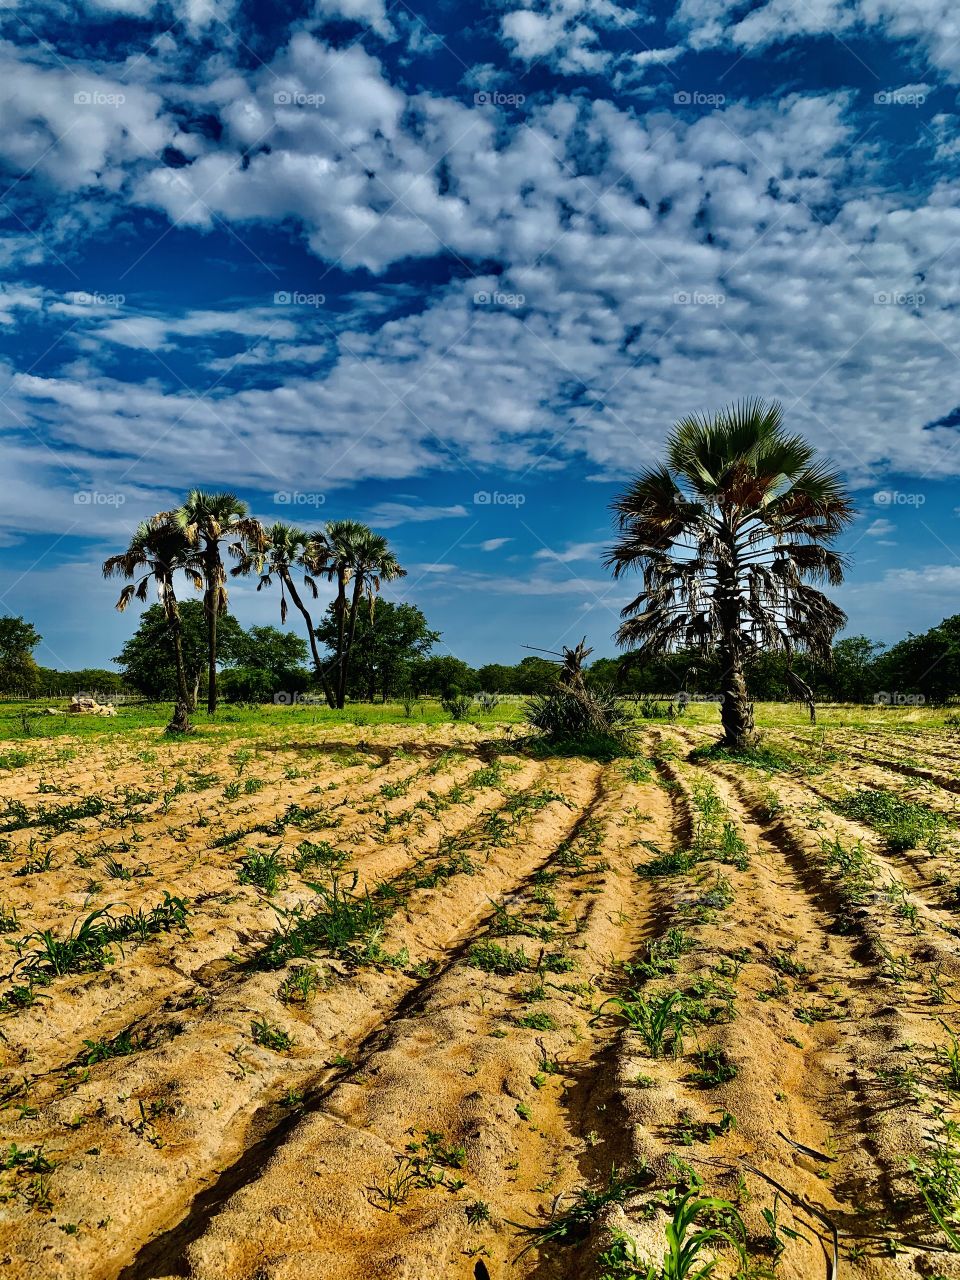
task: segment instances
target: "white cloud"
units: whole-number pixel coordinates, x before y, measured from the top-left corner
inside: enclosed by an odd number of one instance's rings
[[[865,535],[871,537],[882,538],[886,535],[895,531],[895,525],[890,521],[882,518],[878,518],[870,523],[864,531]]]
[[[599,43],[601,33],[607,30],[628,29],[646,16],[634,8],[622,7],[609,0],[530,0],[525,6],[507,12],[502,19],[501,30],[505,42],[515,57],[529,64],[546,58],[555,70],[568,75],[599,73],[609,64],[612,54]]]
[[[784,43],[792,38],[831,35],[844,39],[867,31],[892,41],[914,41],[924,51],[932,66],[947,72],[953,80],[960,77],[960,17],[950,0],[768,0],[746,13],[738,0],[681,0],[676,13],[677,24],[687,33],[692,48],[703,49],[726,45],[757,53],[773,43]]]
[[[590,560],[599,560],[606,544],[602,542],[583,542],[569,545],[561,551],[556,551],[550,548],[543,548],[535,552],[534,559],[549,560],[563,564],[579,561]]]
[[[43,292],[41,288],[22,285],[0,283],[0,325],[13,325],[17,317],[16,312],[39,312],[43,307]]]
[[[314,488],[332,488],[373,475],[398,480],[439,466],[549,471],[578,455],[590,460],[589,476],[615,478],[658,457],[664,432],[685,409],[709,409],[751,390],[783,398],[790,422],[860,480],[883,468],[950,475],[960,471],[955,430],[932,425],[954,409],[953,351],[960,349],[960,313],[952,304],[960,278],[949,252],[960,233],[960,188],[944,182],[922,203],[863,187],[845,95],[789,96],[776,103],[736,104],[691,121],[660,115],[649,125],[603,101],[588,107],[560,99],[530,111],[525,128],[497,136],[486,112],[440,101],[406,100],[386,85],[374,60],[354,49],[358,110],[343,128],[367,163],[424,173],[443,155],[453,189],[441,197],[433,179],[410,179],[421,217],[400,214],[330,141],[312,109],[285,108],[262,173],[233,164],[227,142],[205,158],[230,173],[222,217],[302,218],[310,240],[329,255],[385,263],[411,252],[435,253],[439,241],[507,263],[505,274],[434,287],[417,308],[370,331],[367,322],[322,336],[337,348],[330,370],[312,382],[278,373],[273,387],[239,392],[225,385],[205,399],[106,377],[96,371],[97,343],[154,351],[171,342],[200,348],[205,363],[217,332],[232,332],[241,350],[215,353],[217,371],[265,358],[264,333],[290,350],[319,345],[310,317],[282,308],[209,309],[172,316],[109,315],[81,325],[94,368],[82,378],[31,376],[14,384],[23,414],[60,442],[98,441],[134,463],[140,455],[178,476],[197,454],[225,481],[268,485],[306,466]],[[919,307],[875,302],[875,297],[912,287],[932,260],[939,262]],[[310,39],[277,65],[299,67],[299,85],[317,87],[306,66],[329,64]],[[264,123],[246,117],[247,108],[274,109],[261,91],[230,106],[253,140]],[[593,138],[593,171],[579,175],[571,168],[583,129]],[[313,193],[279,180],[286,170],[321,174]],[[401,122],[413,108],[424,111],[414,139]],[[349,114],[339,87],[330,95],[335,116]],[[356,223],[370,228],[361,245],[350,238]],[[458,211],[440,238],[435,232],[454,205]],[[523,489],[510,480],[475,488]],[[854,404],[848,394],[851,380],[863,390]],[[190,176],[197,167],[156,172]]]
[[[673,46],[668,48],[656,49],[647,49],[629,55],[629,61],[637,67],[642,68],[652,65],[667,65],[675,61],[686,52],[685,46]]]
[[[378,526],[389,527],[409,523],[419,523],[451,518],[464,518],[469,514],[465,507],[459,504],[447,506],[439,506],[426,504],[414,505],[396,502],[383,502],[369,512],[367,517],[370,523]]]
[[[386,39],[391,39],[396,35],[394,29],[386,15],[386,10],[383,0],[316,0],[315,9],[319,15],[350,20],[369,27]]]
[[[484,540],[479,545],[479,549],[485,552],[492,552],[498,550],[505,545],[509,543],[512,539],[508,537],[497,537]]]
[[[124,86],[148,139],[127,137],[111,111],[74,153],[63,138],[45,155],[35,129],[50,143],[63,90],[76,78],[63,69],[17,64],[19,107],[0,142],[12,163],[26,157],[59,190],[72,193],[94,179],[108,219],[125,197],[200,229],[228,223],[242,239],[252,221],[298,225],[317,257],[378,272],[411,256],[453,253],[503,263],[503,274],[427,287],[419,306],[412,286],[396,319],[378,320],[399,295],[374,280],[365,289],[365,314],[332,334],[310,317],[263,305],[196,309],[174,314],[124,308],[83,312],[62,297],[43,313],[50,326],[75,324],[86,366],[18,376],[11,384],[10,410],[59,450],[84,462],[107,450],[146,489],[154,473],[189,483],[199,472],[269,491],[290,481],[324,493],[372,476],[399,481],[439,468],[467,467],[503,480],[473,484],[451,507],[383,504],[381,524],[465,516],[473,489],[524,490],[512,472],[557,470],[577,456],[590,479],[617,477],[658,457],[664,433],[681,411],[714,407],[749,390],[783,398],[789,421],[857,478],[880,478],[886,468],[947,476],[960,472],[955,429],[934,424],[954,410],[954,351],[960,350],[959,270],[951,251],[960,233],[960,185],[944,180],[924,197],[883,191],[844,93],[800,94],[689,116],[663,111],[641,118],[606,101],[559,97],[530,105],[522,128],[507,128],[496,110],[396,88],[377,61],[357,45],[338,52],[300,31],[267,67],[243,74],[218,61],[207,79],[165,91],[224,118],[223,138],[190,135],[191,165],[162,166],[145,143],[185,142],[158,89]],[[121,377],[126,352],[162,353],[174,344],[215,375],[257,369],[257,386],[241,390],[226,380],[206,395],[184,392],[158,360],[152,382]],[[35,293],[0,310],[6,326],[37,320]],[[918,307],[874,301],[911,289],[925,296]],[[322,378],[289,367],[324,361]],[[210,349],[223,336],[238,350]],[[523,294],[523,307],[495,299]],[[549,18],[554,9],[515,11]],[[309,290],[313,280],[281,282]]]
[[[147,159],[154,160],[175,134],[174,126],[162,116],[162,98],[156,93],[94,69],[59,62],[51,66],[33,63],[7,43],[0,43],[0,109],[5,123],[0,135],[0,159],[12,172],[51,182],[66,192],[95,185],[106,196],[119,190],[124,180],[125,166]]]
[[[906,568],[890,569],[884,576],[882,586],[904,593],[935,596],[942,602],[944,610],[948,612],[949,602],[948,596],[954,596],[960,588],[960,563],[927,565],[920,569]]]

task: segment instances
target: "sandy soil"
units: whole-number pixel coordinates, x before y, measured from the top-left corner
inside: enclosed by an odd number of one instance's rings
[[[600,1261],[620,1231],[636,1242],[639,1256],[659,1263],[672,1204],[692,1184],[734,1202],[746,1223],[754,1272],[797,1280],[830,1275],[835,1227],[842,1277],[960,1277],[960,1264],[923,1205],[909,1161],[941,1150],[938,1184],[946,1196],[960,1143],[943,1121],[959,1117],[948,1052],[957,1017],[956,783],[946,738],[836,732],[822,767],[774,772],[691,755],[714,731],[673,726],[645,729],[634,761],[533,760],[516,745],[516,732],[467,726],[286,730],[254,741],[165,743],[151,731],[49,749],[1,780],[0,921],[9,951],[0,988],[0,1263],[12,1280],[320,1280],[646,1276]],[[944,822],[935,847],[892,853],[878,832],[835,811],[835,800],[853,787],[883,788],[930,806]],[[657,1047],[640,1024],[672,992],[683,1015]],[[90,927],[114,930],[84,954],[65,946],[95,911]],[[532,1231],[553,1224],[616,1180],[553,1240]],[[736,1255],[724,1249],[715,1275],[735,1275]]]

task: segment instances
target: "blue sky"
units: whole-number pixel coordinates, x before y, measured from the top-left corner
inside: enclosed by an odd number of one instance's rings
[[[467,6],[360,0],[251,4],[238,0],[25,0],[4,12],[0,56],[0,167],[0,471],[0,611],[25,614],[45,634],[39,661],[61,667],[105,664],[137,622],[112,610],[117,587],[98,571],[142,517],[173,505],[189,486],[235,488],[264,519],[357,516],[387,532],[410,576],[388,594],[420,604],[450,650],[470,662],[519,660],[523,643],[552,647],[587,634],[597,653],[612,653],[618,609],[633,592],[601,569],[610,500],[630,474],[654,461],[675,418],[752,393],[782,399],[789,423],[835,460],[853,485],[861,514],[844,542],[854,564],[838,596],[854,631],[891,641],[959,609],[957,477],[960,472],[960,144],[956,130],[960,20],[946,0],[687,0],[630,7],[610,0],[492,0]],[[277,621],[277,599],[243,582],[232,588],[233,608],[244,623]]]

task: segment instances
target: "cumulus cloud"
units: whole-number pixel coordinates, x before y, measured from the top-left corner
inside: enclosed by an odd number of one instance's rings
[[[411,476],[439,466],[549,471],[585,455],[592,477],[614,477],[656,458],[664,432],[685,408],[710,409],[750,389],[783,399],[790,421],[858,479],[888,468],[957,474],[960,462],[952,426],[954,351],[960,348],[960,312],[952,305],[959,280],[949,252],[960,231],[957,187],[944,181],[922,203],[866,186],[847,94],[789,95],[776,102],[736,103],[690,120],[661,113],[646,121],[605,101],[584,104],[561,98],[532,108],[522,129],[498,133],[494,114],[446,100],[406,97],[388,84],[377,61],[355,47],[336,60],[312,37],[298,36],[274,64],[285,93],[325,93],[330,112],[273,99],[275,79],[267,74],[224,106],[229,132],[189,166],[140,175],[137,200],[170,198],[172,217],[233,220],[298,218],[317,254],[378,269],[414,254],[476,254],[503,262],[502,273],[436,285],[416,308],[376,325],[368,300],[364,326],[332,328],[293,309],[196,310],[180,315],[102,315],[82,323],[88,355],[120,345],[147,353],[195,343],[211,370],[263,366],[265,332],[295,358],[325,360],[322,380],[277,374],[275,387],[245,390],[222,386],[196,404],[157,367],[158,385],[131,384],[102,374],[21,377],[13,388],[25,416],[57,438],[78,442],[87,431],[126,458],[147,457],[179,472],[196,461],[195,437],[209,466],[234,483],[285,472],[304,447],[315,484]],[[243,165],[232,147],[252,146],[269,126],[271,147]],[[211,340],[233,334],[235,350],[208,352]],[[444,190],[434,170],[444,159]]]
[[[915,42],[933,65],[954,79],[960,78],[960,17],[949,0],[768,0],[746,12],[738,0],[680,0],[676,13],[677,25],[687,33],[692,48],[701,49],[727,45],[755,52],[775,43],[784,43],[792,38],[828,36],[848,39],[865,32],[892,40]]]
[[[316,0],[315,9],[318,15],[354,21],[370,28],[386,39],[392,39],[395,35],[395,31],[386,14],[386,8],[382,0]]]
[[[546,59],[556,71],[568,75],[601,73],[611,60],[613,54],[600,43],[601,33],[610,30],[628,30],[644,16],[638,10],[617,5],[610,0],[530,0],[525,6],[511,10],[504,15],[501,28],[503,39],[516,58],[528,64]]]
[[[960,233],[960,185],[950,177],[906,192],[885,183],[875,150],[857,145],[864,127],[852,92],[789,93],[685,113],[669,97],[645,114],[581,91],[531,97],[519,121],[471,100],[413,89],[359,43],[338,48],[300,29],[261,64],[235,65],[227,53],[197,63],[196,76],[179,75],[180,30],[126,65],[61,62],[0,47],[0,99],[6,108],[0,160],[52,203],[58,246],[135,214],[157,225],[247,239],[255,227],[299,234],[319,269],[358,273],[344,294],[350,314],[275,308],[268,301],[90,307],[69,294],[53,299],[20,268],[51,251],[14,230],[0,246],[23,277],[0,293],[0,321],[8,332],[43,325],[65,360],[9,377],[5,420],[39,511],[42,490],[69,514],[71,504],[46,452],[77,474],[69,483],[109,484],[98,459],[109,456],[114,482],[146,495],[157,473],[178,487],[203,474],[261,491],[297,485],[330,494],[371,476],[396,482],[444,469],[463,474],[463,491],[443,503],[382,502],[369,517],[384,527],[472,516],[476,489],[524,493],[524,477],[557,471],[575,460],[587,479],[617,478],[658,458],[664,433],[683,410],[712,408],[749,390],[783,399],[790,422],[858,479],[882,480],[887,471],[957,475],[954,354],[960,347],[959,270],[951,251]],[[772,2],[748,14],[719,0],[683,0],[677,44],[609,52],[603,37],[628,19],[617,6],[553,1],[508,8],[501,31],[518,61],[578,75],[627,66],[652,78],[697,47],[766,48],[765,20],[782,32],[844,31],[838,5]],[[600,545],[584,542],[540,554],[532,594],[570,591],[568,565],[593,558]],[[389,39],[386,10],[372,0],[324,0],[320,15],[357,20]],[[398,288],[394,270],[409,259],[435,259],[454,268]],[[507,89],[516,65],[476,67],[463,84]],[[878,2],[860,5],[858,22],[893,28],[899,21]],[[131,506],[81,513],[103,528],[130,521]],[[186,390],[165,357],[173,348],[200,371]],[[177,10],[188,25],[216,24],[216,12],[194,3]],[[896,92],[924,93],[934,77],[917,74]],[[890,521],[873,521],[865,534],[882,542]],[[510,539],[496,536],[478,545],[492,553]]]
[[[863,531],[866,536],[878,538],[882,538],[895,531],[895,526],[891,521],[881,518],[872,521]]]
[[[125,84],[115,76],[95,69],[58,63],[46,65],[29,61],[6,43],[0,44],[0,108],[5,122],[0,135],[0,164],[33,181],[46,181],[63,190],[74,191],[93,186],[110,195],[121,187],[129,164],[155,158],[176,132],[169,120],[164,119],[161,95],[140,86]]]

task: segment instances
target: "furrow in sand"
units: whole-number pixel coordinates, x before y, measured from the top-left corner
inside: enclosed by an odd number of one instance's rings
[[[441,973],[365,1045],[352,1072],[336,1084],[276,1151],[260,1175],[237,1190],[181,1253],[185,1267],[168,1253],[160,1268],[130,1271],[130,1280],[168,1273],[201,1277],[243,1273],[256,1264],[273,1277],[473,1276],[473,1257],[482,1257],[489,1275],[566,1275],[566,1261],[529,1254],[514,1268],[509,1260],[519,1245],[506,1220],[538,1220],[555,1195],[621,1160],[625,1136],[612,1089],[608,1051],[614,1033],[591,1020],[592,994],[655,926],[634,868],[637,837],[648,833],[650,786],[628,783],[612,765],[572,827],[484,923],[491,929],[481,941],[528,954],[531,965],[546,956],[541,974],[485,974],[474,960],[475,930]],[[411,1143],[421,1141],[429,1130],[463,1150],[463,1168],[445,1171],[446,1187],[417,1188],[389,1213],[384,1199]],[[533,939],[526,930],[553,921],[550,939]],[[465,1210],[479,1204],[490,1217],[470,1225]],[[554,973],[552,956],[565,958]]]
[[[43,1125],[62,1128],[48,1150],[60,1163],[50,1183],[55,1210],[48,1223],[10,1221],[4,1234],[15,1274],[26,1274],[42,1260],[50,1277],[113,1277],[151,1235],[168,1230],[186,1214],[194,1197],[271,1132],[284,1129],[286,1112],[275,1101],[289,1090],[310,1096],[339,1072],[336,1063],[347,1057],[425,982],[420,966],[444,967],[491,910],[489,897],[510,893],[569,829],[591,794],[591,778],[578,769],[552,769],[552,781],[572,807],[559,800],[549,801],[519,826],[517,845],[484,848],[477,857],[478,875],[455,875],[437,889],[413,890],[404,909],[392,915],[380,940],[385,950],[409,949],[409,969],[363,969],[357,974],[339,973],[337,964],[326,965],[329,987],[296,1017],[277,997],[283,972],[259,973],[219,998],[209,1014],[201,1013],[184,1032],[152,1052],[104,1064],[66,1099],[52,1103],[43,1116]],[[250,1020],[252,1012],[293,1033],[296,1045],[288,1056],[251,1042]],[[74,1143],[63,1140],[63,1126],[72,1123],[68,1112],[82,1120],[83,1132]],[[68,1212],[81,1220],[81,1231],[66,1238],[57,1225]],[[96,1186],[96,1209],[88,1197]]]
[[[189,900],[188,933],[178,930],[117,951],[108,971],[56,979],[52,988],[42,990],[37,1005],[3,1021],[4,1038],[0,1056],[4,1090],[71,1062],[83,1048],[85,1039],[113,1037],[167,1011],[177,1023],[183,1009],[206,1000],[237,979],[236,954],[241,955],[274,925],[274,909],[289,909],[313,896],[302,880],[311,878],[309,867],[266,903],[255,887],[238,885],[239,857],[252,846],[242,845],[207,861],[195,882],[168,881],[171,891]],[[417,822],[358,837],[348,823],[315,829],[291,828],[269,842],[269,849],[290,860],[304,840],[332,842],[356,865],[362,884],[371,886],[397,876],[415,861],[420,851],[432,852],[440,840],[463,833],[503,787],[524,788],[542,774],[542,766],[526,761],[518,769],[467,788],[461,785],[477,775],[476,760],[451,772],[453,776],[435,781],[431,809],[416,813]],[[455,805],[447,801],[456,786],[464,792]],[[148,902],[161,900],[160,885]],[[419,797],[407,796],[408,809]]]

